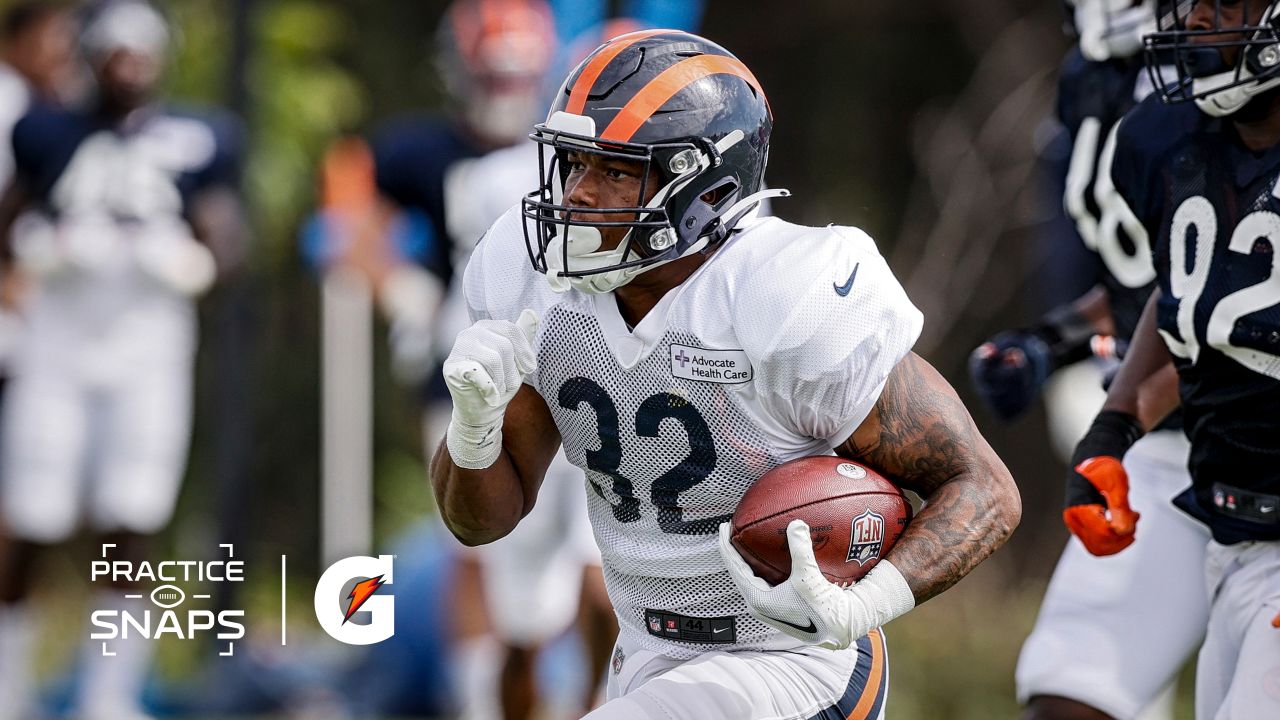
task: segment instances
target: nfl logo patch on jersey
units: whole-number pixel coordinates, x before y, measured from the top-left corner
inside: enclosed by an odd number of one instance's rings
[[[878,557],[881,552],[884,528],[884,517],[868,509],[858,516],[854,518],[851,524],[851,537],[846,562],[855,561],[861,566],[867,562]]]

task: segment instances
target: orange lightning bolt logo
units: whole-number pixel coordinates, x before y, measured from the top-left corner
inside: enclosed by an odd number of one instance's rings
[[[379,576],[357,583],[348,596],[350,602],[343,621],[344,625],[352,616],[380,587],[384,585],[382,581],[383,575]]]

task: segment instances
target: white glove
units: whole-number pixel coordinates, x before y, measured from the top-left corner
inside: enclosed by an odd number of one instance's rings
[[[915,606],[914,596],[900,572],[886,560],[881,559],[865,577],[851,587],[843,588],[826,580],[816,563],[809,528],[805,522],[797,519],[788,524],[787,536],[792,562],[791,576],[774,588],[756,575],[730,542],[731,530],[729,523],[721,523],[719,531],[720,551],[729,573],[752,615],[762,622],[804,642],[832,649],[848,648],[872,630],[909,611]]]
[[[443,367],[444,378],[453,400],[453,411],[447,434],[447,447],[456,465],[467,469],[482,469],[491,466],[500,455],[502,444],[502,424],[506,407],[519,390],[524,378],[536,370],[536,357],[532,345],[539,323],[538,315],[531,309],[525,309],[516,321],[481,320],[459,334],[452,350]]]
[[[164,287],[185,297],[195,297],[201,295],[211,287],[216,279],[217,269],[213,253],[203,244],[178,228],[143,230],[134,240],[133,247],[135,261],[141,270]]]

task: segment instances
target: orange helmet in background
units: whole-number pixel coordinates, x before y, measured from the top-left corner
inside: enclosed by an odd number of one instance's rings
[[[527,135],[532,124],[545,113],[544,78],[557,52],[557,40],[551,8],[545,0],[455,0],[447,10],[437,33],[438,67],[446,88],[464,125],[483,142],[495,147],[513,144]]]

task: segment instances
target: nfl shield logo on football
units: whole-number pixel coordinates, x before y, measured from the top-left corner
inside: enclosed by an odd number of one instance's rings
[[[846,562],[855,561],[861,566],[870,561],[878,558],[881,551],[884,527],[884,517],[868,509],[851,521],[851,537]]]

